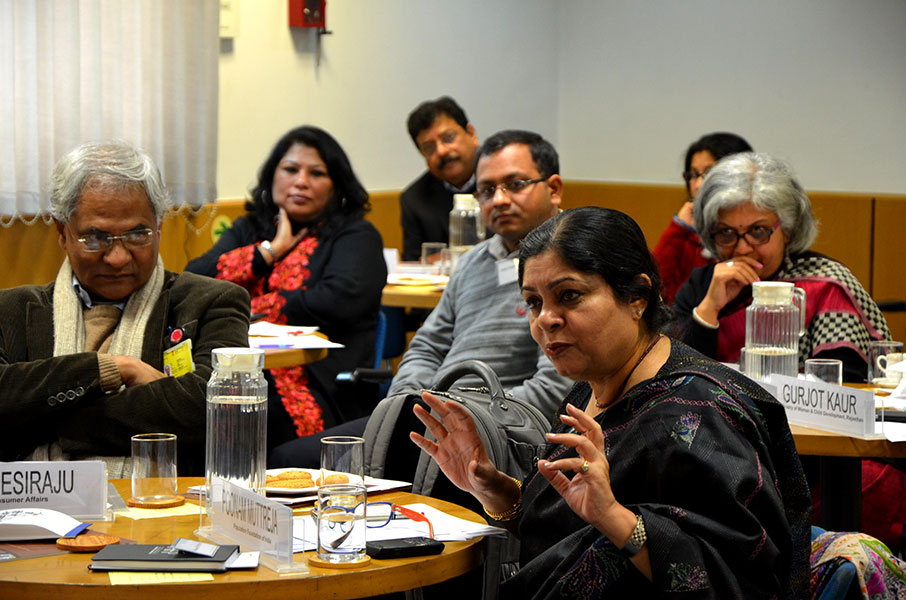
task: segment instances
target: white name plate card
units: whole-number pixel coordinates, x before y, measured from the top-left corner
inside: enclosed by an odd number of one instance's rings
[[[864,438],[875,437],[875,405],[873,392],[820,382],[808,381],[786,376],[772,375],[771,382],[776,388],[775,396],[785,407],[789,423]]]
[[[18,462],[0,462],[0,509],[23,507],[35,507],[55,510],[82,520],[102,520],[106,518],[107,494],[106,465],[101,461],[22,461]]]
[[[260,552],[260,561],[276,572],[308,572],[304,561],[293,562],[293,512],[290,507],[282,505],[243,487],[219,478],[212,478],[212,496],[209,509],[210,532],[195,532],[218,541],[224,540],[240,544],[245,552],[251,550]]]

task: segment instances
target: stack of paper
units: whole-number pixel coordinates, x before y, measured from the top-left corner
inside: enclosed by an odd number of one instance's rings
[[[455,517],[425,504],[409,504],[404,507],[425,515],[431,522],[434,532],[434,539],[441,541],[462,541],[483,536],[505,536],[508,532],[504,529]],[[393,519],[386,526],[366,529],[366,540],[373,541],[428,536],[427,523],[405,519]],[[314,520],[309,516],[294,518],[294,527],[293,532],[294,542],[293,553],[317,549],[317,532]]]
[[[330,341],[320,336],[311,335],[317,331],[318,327],[280,325],[264,321],[257,321],[249,326],[249,343],[251,348],[289,348],[306,349],[329,348],[341,348],[345,346]]]

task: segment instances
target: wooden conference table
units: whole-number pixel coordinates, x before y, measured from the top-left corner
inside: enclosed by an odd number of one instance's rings
[[[310,573],[280,575],[262,565],[254,570],[239,570],[213,574],[214,581],[111,586],[108,573],[91,571],[87,568],[93,553],[78,554],[70,553],[0,563],[0,598],[59,600],[153,598],[160,600],[178,599],[255,600],[295,598],[317,598],[348,599],[409,590],[441,582],[470,571],[481,564],[483,555],[482,538],[459,542],[445,542],[445,551],[439,555],[387,560],[372,560],[368,565],[354,569],[333,569],[310,566]],[[119,516],[114,521],[93,523],[91,530],[114,534],[141,543],[171,543],[178,537],[198,539],[193,533],[199,522],[199,515],[134,520]],[[484,519],[469,510],[444,501],[403,492],[390,492],[373,496],[378,499],[400,503],[423,502],[458,517],[484,523]],[[129,496],[131,480],[124,479],[112,481],[124,499]],[[203,478],[179,478],[179,491],[183,493],[188,486],[203,484]]]
[[[790,425],[798,453],[802,456],[818,456],[821,485],[821,526],[828,530],[839,531],[861,531],[861,520],[862,458],[906,458],[906,442],[892,442],[886,439],[864,439],[797,425]],[[875,389],[867,384],[844,384],[850,387],[861,389]]]
[[[265,354],[265,360],[264,369],[271,369],[296,366],[316,362],[326,357],[328,352],[328,348],[301,349],[291,348],[268,348],[264,350]]]
[[[408,286],[387,284],[383,289],[381,304],[388,307],[414,308],[421,309],[432,309],[439,303],[442,293],[442,288],[435,286]]]

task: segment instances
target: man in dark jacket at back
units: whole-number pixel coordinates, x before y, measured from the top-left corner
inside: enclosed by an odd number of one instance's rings
[[[448,242],[449,214],[453,207],[453,195],[457,193],[472,194],[475,189],[475,161],[479,142],[473,126],[469,122],[462,108],[451,97],[445,96],[434,100],[423,102],[408,116],[407,127],[416,147],[426,162],[428,170],[403,191],[400,198],[403,235],[403,248],[402,257],[403,261],[416,261],[420,259],[422,242]]]

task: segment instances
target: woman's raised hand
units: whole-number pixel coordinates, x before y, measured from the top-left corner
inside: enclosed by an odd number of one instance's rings
[[[586,413],[568,403],[566,415],[561,415],[561,420],[567,425],[572,427],[576,433],[547,433],[547,438],[550,442],[576,448],[579,457],[565,458],[553,461],[539,461],[538,466],[540,472],[563,497],[572,510],[584,520],[604,532],[606,528],[606,524],[614,509],[620,508],[612,492],[609,473],[609,463],[604,453],[604,437],[599,424]],[[570,472],[575,473],[571,478],[566,475]]]
[[[440,420],[418,405],[414,406],[414,412],[435,438],[436,443],[415,432],[410,432],[410,439],[433,458],[444,473],[457,487],[476,496],[486,506],[490,506],[488,498],[496,496],[501,481],[509,481],[508,477],[496,469],[490,460],[470,414],[455,401],[444,402],[428,392],[423,392],[422,397]]]
[[[705,297],[696,308],[697,315],[706,321],[715,325],[718,323],[718,314],[723,307],[735,298],[743,288],[755,282],[760,281],[758,270],[764,266],[754,258],[747,256],[737,256],[726,261],[717,263],[714,268],[712,279]]]
[[[295,247],[308,232],[308,228],[303,228],[294,235],[292,231],[292,222],[284,209],[280,207],[276,222],[277,226],[277,230],[272,242],[272,248],[277,259],[282,257]]]

